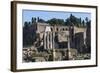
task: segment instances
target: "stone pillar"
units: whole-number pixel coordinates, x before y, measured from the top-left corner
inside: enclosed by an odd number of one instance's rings
[[[83,34],[84,38],[84,44],[86,44],[86,29],[84,32],[84,36]]]
[[[46,32],[44,32],[44,49],[48,48],[46,46]]]
[[[50,49],[52,49],[52,32],[50,32]]]
[[[68,50],[70,50],[70,41],[69,36],[67,37],[68,41]]]
[[[54,42],[55,36],[55,32],[53,32],[53,38],[52,36],[53,40],[52,44],[53,42],[52,46],[53,44],[53,60],[55,61],[56,54],[55,53],[55,40]]]
[[[46,48],[47,50],[48,48],[48,40],[47,39],[48,39],[47,35],[48,35],[46,31]]]
[[[53,32],[51,33],[52,35],[52,50],[53,48]]]
[[[53,49],[53,61],[55,61],[56,54],[55,53],[55,49]]]
[[[54,42],[55,36],[55,32],[53,32],[53,50],[55,47],[54,48],[55,45],[55,40]]]
[[[49,32],[47,32],[47,46],[49,50]]]
[[[70,37],[68,35],[68,60],[72,59],[70,48]]]

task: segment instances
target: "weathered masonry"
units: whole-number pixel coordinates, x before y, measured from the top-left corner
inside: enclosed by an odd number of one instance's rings
[[[36,28],[36,33],[38,34],[38,38],[36,38],[42,42],[38,42],[41,44],[39,45],[44,47],[44,49],[49,50],[53,50],[53,54],[54,56],[56,55],[56,51],[58,51],[62,49],[63,52],[64,50],[66,56],[66,51],[69,57],[71,57],[71,54],[70,49],[74,48],[72,49],[77,49],[77,51],[82,52],[82,50],[81,46],[86,44],[86,36],[87,38],[86,33],[86,28],[80,27],[82,28],[80,28],[73,26],[58,26],[60,25],[54,26],[50,26],[49,24],[45,23],[36,23],[35,25],[34,23],[35,30]]]

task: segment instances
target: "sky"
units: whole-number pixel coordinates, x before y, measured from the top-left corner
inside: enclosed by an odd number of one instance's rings
[[[31,21],[32,17],[38,17],[43,19],[47,21],[48,20],[54,18],[62,19],[66,20],[70,15],[71,14],[78,18],[81,18],[82,20],[86,18],[87,16],[90,20],[91,18],[91,14],[90,13],[76,12],[68,12],[58,11],[60,12],[56,11],[43,11],[29,10],[23,10],[22,16],[23,18],[23,23],[26,21]]]

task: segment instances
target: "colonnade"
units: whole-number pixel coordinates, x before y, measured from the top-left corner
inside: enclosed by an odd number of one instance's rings
[[[52,49],[54,45],[53,39],[54,37],[53,36],[53,32],[45,32],[44,35],[44,39],[43,37],[44,41],[43,40],[44,44],[44,49]]]

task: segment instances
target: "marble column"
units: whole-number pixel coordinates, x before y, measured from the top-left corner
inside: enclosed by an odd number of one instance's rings
[[[52,32],[50,32],[50,49],[52,49]]]
[[[46,43],[45,41],[46,45],[46,49],[48,49],[47,44],[47,38],[48,40],[47,35],[47,31],[46,34]]]
[[[48,48],[46,46],[46,32],[44,32],[44,49]]]
[[[53,32],[53,38],[52,36],[53,40],[52,38],[53,42],[52,41],[53,45],[52,43],[53,47],[52,45],[53,48],[53,60],[55,61],[56,54],[55,51],[55,40],[54,42],[55,36],[55,32]]]
[[[86,44],[86,29],[84,32],[84,36],[83,34],[84,38],[84,44]]]
[[[49,49],[49,32],[47,32],[47,49]]]
[[[70,37],[68,35],[68,58],[69,60],[72,59],[70,48]]]
[[[55,32],[53,32],[53,50],[55,47],[55,40],[54,42],[55,36]]]
[[[70,41],[69,36],[67,37],[68,41],[68,50],[70,50]]]

